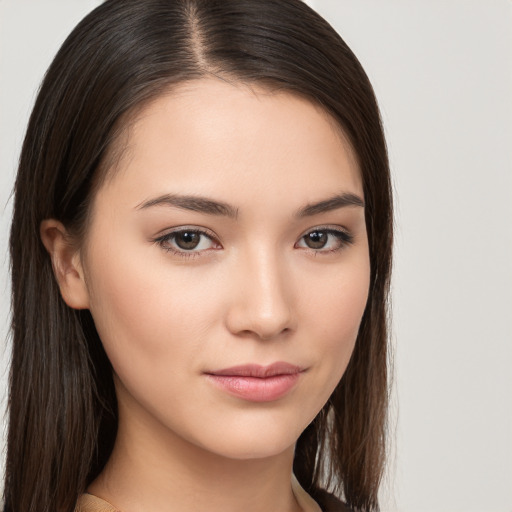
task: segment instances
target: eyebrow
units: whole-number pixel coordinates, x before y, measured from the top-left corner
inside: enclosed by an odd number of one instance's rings
[[[171,194],[165,194],[156,198],[145,201],[135,207],[140,210],[158,206],[169,206],[198,212],[210,215],[214,215],[225,216],[236,219],[240,210],[233,206],[223,202],[199,196]],[[301,218],[311,216],[349,206],[364,207],[364,201],[357,195],[350,193],[342,193],[318,202],[308,204],[295,212],[295,218]]]
[[[308,204],[297,211],[296,217],[301,218],[311,216],[345,207],[355,206],[364,208],[364,201],[357,195],[350,193],[341,193],[328,199],[313,203]]]
[[[238,209],[226,203],[198,196],[188,195],[166,194],[156,198],[145,201],[138,205],[135,209],[145,209],[156,206],[169,206],[194,211],[204,214],[226,216],[232,218],[238,217]]]

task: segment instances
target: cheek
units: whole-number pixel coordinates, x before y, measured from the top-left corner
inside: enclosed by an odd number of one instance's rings
[[[353,251],[339,267],[314,273],[315,279],[311,281],[307,289],[304,282],[304,288],[309,290],[304,308],[317,313],[309,316],[319,332],[324,332],[329,339],[338,337],[342,339],[356,334],[367,302],[368,297],[370,274],[370,264],[367,250],[363,247],[357,251]]]
[[[338,288],[332,291],[329,299],[324,306],[326,313],[332,320],[332,331],[339,333],[341,339],[355,339],[358,333],[359,327],[366,305],[368,297],[369,281],[369,269],[363,268],[354,270],[350,275],[344,277],[339,284]]]
[[[364,311],[368,300],[370,267],[368,258],[366,253],[362,252],[344,271],[332,274],[317,282],[317,293],[310,297],[305,308],[312,313],[307,315],[310,338],[316,340],[315,344],[309,345],[308,349],[317,353],[317,357],[321,357],[321,377],[326,383],[327,398],[342,377],[353,351]]]
[[[91,254],[90,266],[92,270],[90,278],[91,311],[99,335],[117,375],[149,372],[168,371],[168,365],[171,360],[177,371],[186,366],[193,368],[201,349],[201,341],[206,333],[217,320],[218,316],[214,287],[202,281],[200,277],[182,269],[174,270],[168,265],[140,264],[148,259],[146,254],[138,254],[133,250],[113,258],[95,258],[95,254]],[[98,250],[96,254],[100,255],[104,251]]]

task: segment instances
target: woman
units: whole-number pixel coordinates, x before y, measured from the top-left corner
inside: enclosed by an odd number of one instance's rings
[[[391,198],[386,150],[377,105],[368,79],[352,52],[325,21],[299,0],[108,0],[83,20],[64,43],[46,75],[29,123],[17,175],[11,241],[13,296],[13,350],[10,389],[5,511],[180,510],[347,510],[341,500],[355,510],[378,510],[377,492],[384,464],[387,381],[386,309],[391,257]]]

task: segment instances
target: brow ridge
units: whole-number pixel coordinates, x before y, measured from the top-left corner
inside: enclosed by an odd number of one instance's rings
[[[157,206],[169,206],[194,211],[204,214],[226,216],[235,219],[238,215],[238,209],[226,203],[198,196],[190,195],[165,194],[163,195],[143,202],[136,207],[136,209],[145,209]]]
[[[311,216],[331,211],[339,208],[355,206],[364,208],[365,204],[362,198],[355,194],[351,193],[341,193],[330,198],[315,203],[311,203],[299,209],[295,216],[301,218]]]
[[[169,206],[194,211],[205,214],[225,216],[236,219],[238,217],[239,209],[226,203],[199,196],[191,195],[165,194],[158,197],[142,202],[135,209],[145,209],[157,206]],[[300,218],[312,216],[327,212],[344,207],[364,207],[364,201],[358,196],[352,193],[342,193],[318,202],[308,204],[296,211],[295,217]]]

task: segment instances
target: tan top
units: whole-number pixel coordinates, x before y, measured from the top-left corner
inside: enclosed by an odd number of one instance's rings
[[[90,494],[83,494],[79,499],[76,505],[74,512],[121,512],[109,503],[97,497]]]
[[[79,499],[76,505],[74,512],[121,512],[111,504],[104,500],[90,494],[83,494]],[[301,508],[306,512],[322,512],[319,506],[299,484],[294,475],[292,476],[292,486],[293,492]]]

